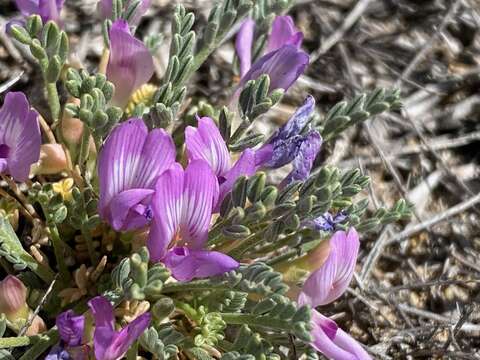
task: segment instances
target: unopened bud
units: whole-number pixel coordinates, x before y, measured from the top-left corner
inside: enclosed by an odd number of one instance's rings
[[[60,144],[42,144],[40,151],[40,159],[37,165],[33,169],[34,174],[41,174],[46,175],[59,173],[67,168],[67,160],[66,155],[64,150]]]
[[[8,275],[4,280],[0,282],[0,313],[11,314],[16,312],[26,305],[27,290],[23,283],[16,277],[12,275]]]

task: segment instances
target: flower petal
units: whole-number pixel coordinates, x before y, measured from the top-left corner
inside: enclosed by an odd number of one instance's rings
[[[103,296],[96,296],[88,302],[88,306],[89,306],[92,312],[93,316],[95,320],[95,327],[101,327],[110,328],[113,332],[115,323],[114,320],[114,315],[113,311],[114,311],[112,304]]]
[[[279,49],[265,55],[255,62],[247,73],[241,78],[240,86],[244,86],[247,81],[256,79],[263,74],[269,75],[270,79],[270,91],[277,89],[283,89],[286,91],[298,78],[304,71],[309,61],[309,56],[304,52],[298,49],[293,45],[285,45]]]
[[[337,271],[334,283],[329,295],[328,302],[332,302],[342,295],[346,290],[352,279],[357,260],[360,243],[358,234],[352,226],[346,234],[344,231],[340,231],[336,232],[330,241],[332,246],[336,248],[338,258]]]
[[[358,360],[354,354],[336,344],[336,336],[341,330],[331,325],[332,320],[329,319],[322,315],[317,310],[312,310],[312,326],[313,328],[311,334],[313,338],[311,345],[318,351],[325,355],[328,359],[343,360]]]
[[[129,23],[133,26],[137,26],[140,22],[143,16],[147,11],[150,6],[150,0],[141,0],[140,4],[138,6],[131,17],[128,19]],[[132,1],[133,0],[129,0],[127,4],[127,9],[129,8],[128,7]]]
[[[143,314],[138,317],[119,332],[115,333],[113,341],[110,344],[108,348],[108,353],[101,359],[96,360],[113,360],[120,359],[129,349],[137,339],[141,336],[148,326],[151,320],[151,316],[148,312]]]
[[[202,159],[209,163],[210,166],[217,176],[223,176],[230,168],[230,154],[226,145],[217,127],[212,119],[207,117],[198,118],[198,128],[188,126],[185,131],[185,140],[189,161]]]
[[[207,162],[200,160],[193,160],[187,167],[185,171],[185,176],[182,215],[180,223],[180,233],[183,243],[192,249],[198,249],[202,248],[207,237],[210,223],[213,206],[215,205],[219,195],[219,187],[217,179]]]
[[[72,347],[78,346],[82,344],[82,340],[84,329],[85,321],[85,317],[82,315],[76,316],[73,310],[68,310],[57,316],[56,321],[56,325],[58,329],[60,336],[62,340],[67,346]]]
[[[293,168],[292,172],[288,175],[285,181],[287,184],[293,181],[300,180],[302,181],[307,179],[309,175],[316,157],[320,149],[322,143],[322,139],[320,135],[316,130],[312,130],[307,134],[303,138],[300,145],[298,152],[293,162]]]
[[[330,243],[330,251],[327,259],[322,266],[313,272],[307,279],[304,284],[298,300],[300,305],[305,305],[307,304],[313,307],[328,304],[330,302],[330,293],[334,284],[337,271],[338,261],[338,255],[336,247]]]
[[[247,73],[251,66],[253,38],[254,38],[255,21],[251,19],[246,19],[242,24],[236,38],[235,46],[237,55],[239,59],[240,71],[240,76],[243,77]]]
[[[296,28],[294,24],[293,19],[289,16],[277,16],[274,20],[272,24],[272,28],[271,33],[268,40],[267,53],[274,51],[287,44],[293,45],[299,48],[303,40],[303,33]]]
[[[39,0],[39,14],[44,22],[49,20],[54,21],[58,23],[60,20],[60,13],[63,6],[64,0]]]
[[[241,176],[250,176],[254,174],[256,170],[255,161],[256,163],[255,155],[255,151],[251,149],[246,149],[234,165],[225,175],[223,181],[220,185],[219,194],[218,200],[216,202],[215,211],[219,211],[220,206],[223,200],[227,194],[231,191],[236,180]]]
[[[110,55],[107,67],[107,77],[115,86],[115,90],[113,103],[122,107],[126,105],[132,93],[151,78],[154,70],[152,57],[149,51],[143,42],[131,35],[129,29],[127,22],[124,20],[117,20],[112,25],[110,32]]]
[[[177,247],[169,251],[165,257],[164,261],[166,266],[171,270],[173,277],[180,281],[189,281],[195,278],[206,278],[212,276],[219,275],[232,270],[238,267],[239,263],[227,255],[219,252],[200,250],[190,250],[184,247]]]
[[[152,205],[154,219],[151,225],[149,237],[147,245],[149,250],[152,261],[158,261],[163,258],[169,245],[177,231],[182,216],[184,181],[184,171],[180,164],[175,163],[172,168],[164,172],[158,179],[155,188],[155,194],[153,198]]]
[[[143,205],[144,201],[147,205],[150,201],[146,201],[155,192],[150,189],[130,189],[132,190],[127,190],[115,195],[110,204],[110,218],[109,222],[116,231],[126,231],[140,228],[148,224],[148,216],[145,214],[147,210],[146,206]]]
[[[39,0],[15,0],[15,3],[18,9],[22,14],[22,15],[27,16],[34,14],[39,14]]]
[[[40,153],[41,137],[39,125],[36,112],[31,110],[28,102],[24,94],[20,92],[11,92],[6,95],[4,104],[0,110],[0,146],[5,150],[1,157],[7,159],[7,170],[14,179],[18,181],[24,181],[28,179],[31,165],[39,160]]]
[[[320,268],[313,272],[305,282],[298,301],[303,304],[308,304],[314,307],[331,303],[342,295],[347,288],[353,276],[358,254],[359,246],[358,234],[353,227],[346,233],[343,231],[337,231],[329,241],[331,250],[329,256],[326,261]]]
[[[131,119],[114,128],[108,138],[99,156],[99,163],[98,167],[100,195],[99,208],[100,215],[106,220],[111,221],[111,203],[114,197],[126,190],[137,189],[153,189],[158,176],[173,164],[175,157],[175,148],[171,137],[162,129],[156,129],[149,133],[142,119]]]
[[[286,139],[296,135],[300,135],[300,134],[308,122],[315,108],[315,99],[310,95],[305,99],[303,104],[298,108],[285,125],[281,127],[273,139]]]
[[[370,356],[359,343],[343,330],[339,328],[336,333],[336,335],[334,340],[335,344],[349,352],[354,355],[356,360],[369,360],[373,359]]]

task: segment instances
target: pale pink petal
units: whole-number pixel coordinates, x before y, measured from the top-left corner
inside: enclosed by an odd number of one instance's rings
[[[192,249],[201,249],[203,246],[208,234],[208,229],[210,224],[212,211],[215,202],[218,198],[219,188],[217,179],[207,162],[200,160],[193,160],[187,167],[185,171],[185,177],[183,201],[182,215],[180,229],[180,234],[184,245]]]
[[[172,168],[166,171],[158,178],[152,203],[152,207],[154,219],[151,225],[149,237],[147,245],[150,253],[151,260],[155,262],[161,260],[166,253],[168,246],[173,239],[177,231],[182,216],[184,181],[184,171],[180,164],[175,163]]]
[[[254,20],[250,19],[246,19],[242,24],[236,38],[235,46],[240,65],[240,76],[243,77],[247,73],[251,66],[252,56],[252,50],[253,40],[254,36],[255,24]]]
[[[185,131],[185,142],[189,161],[202,159],[209,163],[210,166],[217,176],[224,176],[226,172],[230,169],[230,154],[226,145],[217,127],[212,119],[207,117],[198,118],[198,127],[196,128],[188,126]]]
[[[115,86],[115,92],[113,100],[114,104],[122,107],[126,105],[133,92],[148,81],[152,77],[154,70],[152,57],[148,49],[143,42],[131,35],[127,22],[123,20],[117,20],[112,25],[110,32],[110,55],[107,67],[107,77]]]

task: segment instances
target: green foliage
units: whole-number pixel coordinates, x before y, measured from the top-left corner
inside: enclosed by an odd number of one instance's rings
[[[66,110],[73,116],[79,119],[86,124],[94,137],[98,142],[106,136],[114,126],[122,118],[122,110],[115,106],[111,106],[107,103],[112,99],[115,89],[113,84],[107,80],[105,75],[101,74],[90,75],[84,70],[78,71],[72,68],[67,71],[67,80],[65,83],[66,88],[73,97],[80,99],[80,105],[71,103],[66,106]]]
[[[34,183],[29,192],[29,197],[33,203],[38,203],[42,207],[43,213],[48,224],[60,224],[64,222],[67,216],[68,212],[67,207],[64,201],[62,194],[55,192],[51,183],[48,183],[43,185],[39,183]]]
[[[143,247],[138,252],[133,254],[128,258],[124,258],[115,268],[112,272],[112,276],[113,290],[117,293],[122,294],[126,299],[137,300],[144,300],[155,301],[163,297],[162,290],[164,282],[170,277],[170,272],[160,263],[149,265],[149,254],[147,248]]]
[[[0,257],[5,259],[13,265],[14,269],[19,271],[28,268],[34,272],[43,280],[48,283],[53,281],[55,274],[47,267],[35,261],[35,260],[28,252],[24,250],[21,243],[7,219],[1,216],[0,217]]]
[[[167,360],[171,358],[174,358],[178,351],[177,345],[183,340],[183,335],[176,331],[171,326],[164,326],[159,328],[151,327],[146,330],[142,335],[139,340],[142,347],[160,360]]]
[[[393,90],[387,91],[384,89],[378,89],[368,94],[364,93],[357,96],[352,100],[348,102],[344,101],[338,103],[328,112],[325,118],[321,123],[319,129],[323,139],[326,141],[333,139],[349,127],[355,125],[364,121],[371,117],[390,110],[399,109],[401,106],[399,90]]]

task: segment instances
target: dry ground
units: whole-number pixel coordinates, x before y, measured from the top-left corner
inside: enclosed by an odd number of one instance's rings
[[[283,122],[308,92],[316,97],[321,115],[337,102],[360,92],[380,87],[401,87],[405,107],[401,112],[385,115],[349,131],[332,146],[323,149],[327,161],[342,167],[359,167],[373,179],[370,191],[371,207],[390,205],[401,196],[417,205],[410,223],[383,228],[379,233],[364,238],[356,276],[348,295],[325,310],[382,359],[433,358],[480,359],[480,235],[479,228],[480,206],[479,158],[480,132],[480,1],[471,0],[298,0],[291,13],[305,34],[305,46],[312,54],[311,67],[268,119],[275,122]],[[93,70],[101,51],[100,29],[93,0],[67,1],[65,25],[71,36],[75,56],[73,60]],[[206,98],[215,103],[225,102],[229,94],[224,90],[232,84],[231,62],[233,54],[232,43],[227,43],[211,58],[195,80],[197,87],[191,89],[192,99]],[[0,84],[9,81],[16,82],[13,87],[28,92],[37,104],[41,103],[36,72],[28,55],[0,33]],[[174,1],[152,0],[153,6],[141,25],[140,34],[163,33],[165,40],[156,57],[157,76],[161,74],[167,61],[169,37],[168,14],[172,12]],[[15,14],[12,1],[0,0],[0,27]],[[211,1],[180,1],[204,18]]]

